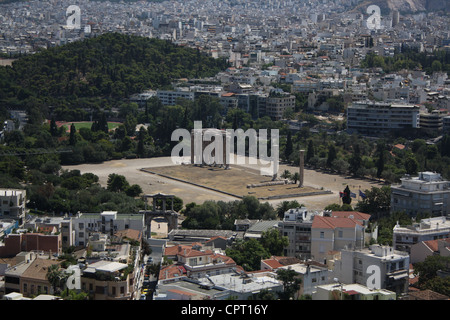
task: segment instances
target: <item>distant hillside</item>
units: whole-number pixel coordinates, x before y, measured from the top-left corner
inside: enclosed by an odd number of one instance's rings
[[[113,106],[133,94],[150,88],[155,89],[170,85],[173,80],[179,78],[191,78],[213,76],[228,66],[226,60],[207,57],[198,50],[174,45],[169,41],[112,33],[50,49],[15,60],[12,67],[0,67],[0,106],[52,106],[61,110],[76,108],[82,106],[96,109],[105,105]]]
[[[370,5],[377,5],[381,8],[382,12],[387,13],[394,10],[405,13],[412,13],[428,11],[434,11],[443,10],[450,11],[450,0],[367,0],[357,5],[353,10],[362,10],[366,8]]]

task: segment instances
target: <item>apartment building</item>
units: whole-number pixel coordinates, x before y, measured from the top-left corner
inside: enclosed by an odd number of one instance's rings
[[[411,247],[423,241],[445,239],[450,237],[450,221],[447,217],[444,216],[438,217],[423,219],[421,221],[410,226],[400,226],[398,223],[393,229],[393,247],[397,250],[401,250],[411,254]]]
[[[287,256],[303,259],[311,259],[311,229],[314,217],[316,215],[321,213],[314,211],[309,211],[304,207],[292,209],[285,212],[283,221],[279,222],[279,228],[282,235],[288,237],[289,244],[284,250],[284,255]]]
[[[383,102],[365,101],[359,101],[351,104],[347,109],[347,131],[368,135],[383,135],[388,131],[396,129],[417,128],[419,127],[419,107],[414,105],[396,104]]]
[[[21,225],[25,216],[26,208],[25,209],[26,201],[26,191],[18,189],[0,189],[0,219],[14,219],[19,221]]]
[[[405,252],[393,250],[393,247],[376,245],[373,245],[367,248],[356,250],[341,250],[341,258],[335,261],[334,268],[332,272],[333,277],[337,278],[340,282],[348,284],[355,283],[372,287],[378,289],[385,289],[396,292],[398,294],[407,292],[409,283],[409,266],[410,260],[409,255]]]
[[[78,245],[82,246],[87,244],[89,237],[92,233],[100,232],[106,234],[112,235],[120,230],[132,229],[140,231],[144,231],[145,227],[145,218],[143,214],[118,214],[117,211],[105,211],[101,213],[81,213],[76,217],[73,218],[73,228],[75,235],[75,245]]]
[[[131,298],[133,291],[132,278],[135,276],[131,273],[128,273],[128,265],[120,262],[100,260],[100,261],[90,264],[89,264],[87,268],[83,270],[81,278],[81,290],[88,293],[92,300],[128,300]]]
[[[283,118],[285,110],[290,108],[294,111],[295,105],[295,96],[288,94],[277,94],[275,95],[269,95],[266,100],[266,114],[275,120],[280,120]]]
[[[65,216],[67,217],[35,217],[25,223],[24,224],[23,228],[33,230],[37,232],[47,232],[54,229],[57,232],[61,234],[61,244],[62,248],[68,248],[75,245],[75,233],[73,229],[72,217]]]
[[[61,263],[54,259],[50,259],[46,256],[39,255],[34,252],[22,252],[16,256],[17,263],[15,265],[11,266],[5,270],[5,294],[15,292],[23,294],[23,296],[28,297],[40,294],[53,294],[53,288],[46,276],[48,268],[53,265]]]
[[[434,111],[431,113],[420,113],[419,118],[420,118],[419,125],[420,123],[420,128],[427,132],[431,134],[438,134],[442,132],[443,128],[443,117],[438,111]]]
[[[176,105],[178,99],[184,99],[192,101],[194,101],[195,97],[195,92],[184,90],[171,91],[169,90],[158,90],[156,95],[163,105]]]
[[[4,245],[0,246],[0,257],[13,257],[19,253],[23,251],[43,251],[49,253],[58,254],[62,252],[62,247],[61,234],[52,234],[28,233],[21,233],[19,234],[9,234],[4,240]]]
[[[401,179],[401,185],[391,185],[391,212],[399,211],[403,211],[410,215],[414,216],[421,212],[425,212],[435,216],[438,215],[446,215],[450,214],[450,182],[443,179],[440,174],[432,172],[420,172],[417,177],[406,176]]]
[[[365,243],[364,234],[365,227],[361,221],[348,217],[330,217],[315,215],[313,221],[311,228],[311,258],[316,261],[326,263],[326,258],[329,251],[337,251],[345,249],[359,249],[363,248]]]
[[[291,270],[295,271],[298,275],[297,277],[301,279],[301,282],[299,290],[297,293],[298,298],[303,295],[311,295],[315,292],[318,285],[328,284],[329,278],[328,280],[329,275],[328,274],[329,270],[326,266],[319,263],[307,262],[302,263],[292,264],[287,266],[283,266],[277,269]]]
[[[164,255],[168,257],[174,257],[178,265],[181,265],[186,275],[191,278],[197,278],[233,272],[233,271],[237,266],[233,259],[224,255],[216,253],[210,250],[203,250],[200,244],[189,246],[185,246],[179,245],[166,248]],[[170,268],[165,268],[160,271],[161,278],[167,279]]]
[[[378,289],[374,290],[360,284],[349,284],[331,283],[333,284],[328,284],[317,286],[317,290],[312,294],[312,300],[396,300],[396,296],[395,292],[383,289]]]

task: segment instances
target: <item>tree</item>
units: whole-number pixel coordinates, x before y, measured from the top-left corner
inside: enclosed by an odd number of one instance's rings
[[[60,269],[60,265],[58,264],[54,264],[49,267],[48,267],[46,275],[47,280],[49,281],[53,288],[54,293],[56,294],[60,292],[65,283],[65,282],[69,275],[62,270]]]
[[[422,289],[422,287],[426,287],[428,283],[437,277],[437,272],[440,270],[450,270],[450,256],[430,255],[423,262],[419,262],[414,265],[414,274],[419,276],[419,285]]]
[[[50,123],[50,133],[52,137],[56,137],[58,134],[58,130],[55,119],[54,118],[53,116]]]
[[[285,150],[285,151],[284,155],[286,160],[289,159],[289,158],[293,151],[292,135],[290,130],[288,130],[286,143]]]
[[[281,235],[278,229],[274,228],[262,233],[260,240],[262,245],[269,251],[271,255],[280,256],[284,255],[283,254],[284,248],[288,246],[289,242],[288,237],[284,236]]]
[[[76,129],[74,124],[72,123],[70,127],[70,130],[69,143],[72,147],[73,146],[76,144]]]
[[[390,207],[390,201],[391,201],[390,197],[391,191],[390,186],[384,186],[380,188],[373,187],[369,190],[364,190],[365,197],[360,201],[356,205],[355,210],[366,213],[371,214],[376,214],[379,216],[385,215],[385,214],[389,213]]]
[[[414,155],[411,155],[406,158],[404,163],[405,169],[408,174],[413,174],[417,173],[418,167],[419,165]]]
[[[267,259],[270,257],[270,253],[258,240],[254,239],[250,239],[248,240],[239,240],[235,241],[231,247],[226,249],[226,255],[232,258],[237,264],[242,266],[246,271],[252,271],[259,270],[260,268],[261,259]]]
[[[358,144],[356,144],[353,149],[353,154],[349,161],[349,171],[354,175],[356,175],[358,171],[361,166],[362,162],[362,160],[360,152],[360,148]]]
[[[336,151],[336,150],[333,144],[331,144],[328,149],[328,155],[326,164],[328,168],[332,168],[332,164],[335,159],[337,158]]]
[[[307,150],[305,162],[308,163],[309,163],[312,158],[314,157],[315,153],[314,148],[314,144],[312,140],[309,140]]]
[[[294,299],[300,288],[301,280],[298,276],[297,272],[293,270],[289,269],[278,269],[276,273],[277,273],[277,279],[283,282],[283,292],[279,292],[279,296],[281,300],[287,300]]]
[[[143,192],[141,187],[137,184],[134,184],[129,187],[125,189],[125,194],[126,192],[127,196],[133,197],[137,197],[138,196]]]
[[[299,208],[303,205],[300,204],[295,200],[291,201],[283,201],[280,203],[278,205],[276,209],[277,216],[281,219],[285,218],[284,217],[285,212],[286,212],[290,209]]]
[[[126,190],[129,186],[129,184],[125,177],[125,176],[113,173],[109,175],[108,174],[107,186],[107,190],[114,192],[121,192]]]
[[[282,178],[285,179],[289,179],[291,176],[291,174],[289,170],[284,170],[282,174],[281,175]]]
[[[297,182],[300,178],[300,176],[299,172],[295,172],[292,176],[293,181],[294,179],[294,184],[297,184]]]

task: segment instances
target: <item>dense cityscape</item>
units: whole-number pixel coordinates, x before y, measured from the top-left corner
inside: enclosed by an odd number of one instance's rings
[[[200,304],[184,305],[175,314],[205,315],[232,314],[266,315],[274,312],[267,300],[450,300],[450,1],[394,0],[232,0],[142,1],[35,0],[0,2],[0,300],[147,300],[160,301],[251,300],[260,304],[228,306],[220,309]]]

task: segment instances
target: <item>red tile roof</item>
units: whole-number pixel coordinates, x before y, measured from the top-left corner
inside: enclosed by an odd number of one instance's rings
[[[312,224],[312,228],[325,229],[346,228],[354,228],[356,224],[361,225],[363,224],[361,222],[351,218],[339,218],[329,217],[315,216]]]
[[[348,218],[351,216],[353,216],[355,220],[369,220],[371,216],[370,214],[363,213],[356,211],[332,211],[331,215],[334,217],[343,218]]]

